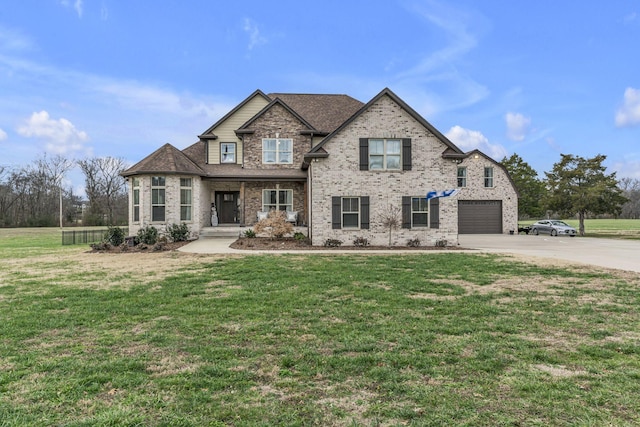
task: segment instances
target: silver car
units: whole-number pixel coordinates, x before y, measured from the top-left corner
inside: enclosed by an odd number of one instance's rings
[[[531,230],[530,228],[529,234],[539,235],[540,233],[549,234],[552,236],[565,236],[576,237],[576,229],[570,226],[564,222],[559,220],[541,220],[531,225]]]

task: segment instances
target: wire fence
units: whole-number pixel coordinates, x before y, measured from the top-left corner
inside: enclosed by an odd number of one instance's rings
[[[103,240],[105,233],[108,229],[94,229],[90,230],[78,230],[62,231],[62,245],[68,245],[83,244],[99,242]]]

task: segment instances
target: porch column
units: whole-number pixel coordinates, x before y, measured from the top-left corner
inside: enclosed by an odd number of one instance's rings
[[[245,226],[245,182],[241,182],[240,184],[239,199],[240,197],[239,204],[239,217],[238,219],[241,226]]]

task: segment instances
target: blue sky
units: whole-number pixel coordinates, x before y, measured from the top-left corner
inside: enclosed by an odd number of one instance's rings
[[[465,151],[478,148],[498,160],[516,152],[543,176],[564,153],[585,156],[607,154],[607,168],[622,177],[640,177],[640,1],[607,2],[559,1],[512,2],[493,0],[326,0],[320,1],[106,0],[5,0],[0,11],[0,166],[26,165],[45,153],[79,159],[89,156],[114,156],[135,163],[168,141],[180,149],[196,142],[197,136],[252,92],[345,93],[366,102],[387,86]],[[82,180],[77,171],[69,175],[74,186],[81,187]]]

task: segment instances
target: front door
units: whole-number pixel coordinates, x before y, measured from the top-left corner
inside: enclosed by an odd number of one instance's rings
[[[238,206],[239,192],[216,192],[216,202],[220,224],[231,224],[239,222],[238,213]]]

